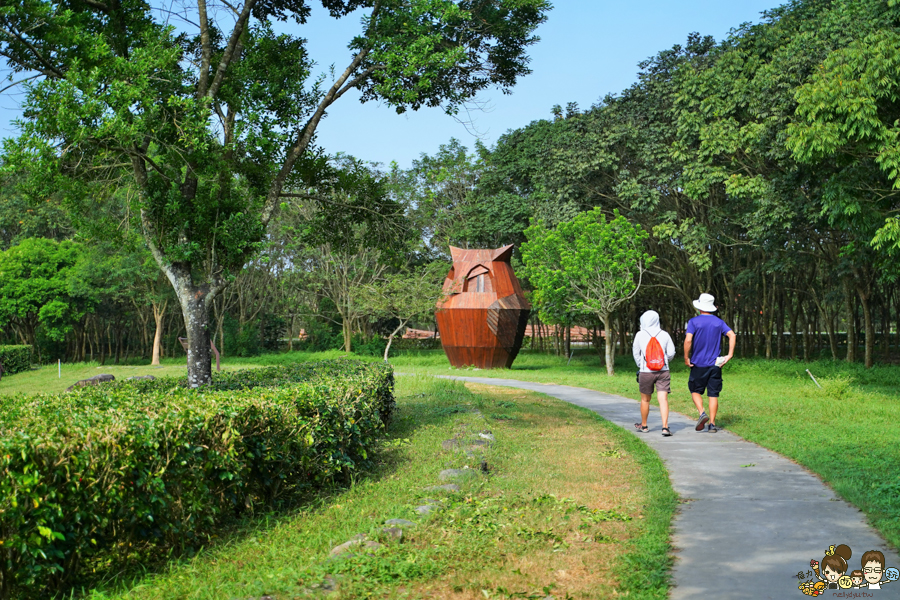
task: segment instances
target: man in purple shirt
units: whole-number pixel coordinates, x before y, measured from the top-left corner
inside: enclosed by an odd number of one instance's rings
[[[716,432],[715,419],[718,407],[718,397],[722,389],[722,378],[721,367],[733,357],[736,341],[736,335],[725,322],[711,313],[717,310],[713,296],[709,294],[701,294],[698,300],[692,302],[700,314],[690,320],[687,325],[684,347],[685,364],[691,368],[688,385],[694,403],[700,414],[695,430],[701,432],[708,420],[708,432],[712,433]],[[719,358],[722,334],[729,338],[729,350],[726,356]],[[708,394],[709,404],[709,417],[703,407],[703,392]]]

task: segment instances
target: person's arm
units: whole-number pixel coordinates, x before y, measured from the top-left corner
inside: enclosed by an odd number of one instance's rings
[[[684,347],[684,357],[685,365],[689,367],[694,367],[690,360],[690,355],[692,344],[693,333],[687,333],[685,338]]]
[[[673,340],[671,336],[666,331],[666,343],[664,349],[666,356],[667,362],[670,362],[674,357],[676,353],[676,348]]]
[[[642,348],[639,342],[640,332],[637,333],[639,334],[635,334],[633,342],[633,358],[639,370],[642,366]]]
[[[736,335],[733,330],[730,330],[725,334],[728,339],[729,343],[729,349],[728,353],[725,358],[725,360],[720,367],[728,363],[733,356],[736,344]]]

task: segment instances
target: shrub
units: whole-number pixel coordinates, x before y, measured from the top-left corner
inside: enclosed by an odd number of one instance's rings
[[[264,350],[271,351],[276,351],[282,348],[282,337],[287,333],[287,322],[284,318],[272,313],[266,313],[260,320],[260,333],[261,345]]]
[[[376,336],[367,339],[361,336],[354,335],[352,341],[352,351],[358,355],[369,356],[383,356],[387,343],[386,339]]]
[[[32,347],[29,345],[0,345],[0,361],[3,367],[3,374],[9,375],[29,370],[31,366],[32,352]]]
[[[437,350],[442,349],[441,341],[440,338],[427,338],[411,339],[395,338],[391,345],[391,351],[412,350]]]
[[[26,597],[45,597],[76,584],[81,564],[101,557],[113,563],[137,547],[182,550],[200,545],[224,522],[262,507],[288,504],[298,493],[347,476],[366,466],[393,407],[393,377],[389,366],[348,360],[231,372],[215,379],[213,385],[192,391],[173,378],[81,388],[64,395],[19,396],[7,402],[0,419],[0,590]]]

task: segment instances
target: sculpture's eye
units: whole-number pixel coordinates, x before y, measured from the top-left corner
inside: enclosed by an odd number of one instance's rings
[[[483,293],[493,291],[493,286],[491,280],[490,272],[486,267],[479,265],[472,269],[467,276],[465,291]]]

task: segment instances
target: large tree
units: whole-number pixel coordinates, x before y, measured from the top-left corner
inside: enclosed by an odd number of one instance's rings
[[[152,5],[142,0],[0,0],[0,54],[27,82],[20,138],[6,142],[6,168],[31,174],[25,189],[38,199],[59,191],[88,215],[94,198],[124,199],[155,260],[173,286],[183,313],[188,339],[188,380],[194,387],[210,381],[209,312],[212,302],[257,248],[286,195],[304,187],[317,162],[310,159],[316,129],[331,105],[352,90],[360,91],[362,101],[379,100],[401,111],[442,105],[449,113],[486,86],[498,86],[506,91],[528,70],[525,52],[550,6],[546,0],[323,0],[322,5],[333,18],[362,14],[360,31],[348,44],[347,66],[330,77],[310,78],[314,63],[301,36],[275,31],[301,31],[313,14],[308,0],[244,0],[238,4],[200,0],[179,14],[168,5]],[[132,193],[103,194],[104,188],[129,189]]]
[[[43,238],[27,238],[20,244],[0,253],[0,327],[16,327],[22,342],[34,346],[40,361],[40,347],[37,343],[37,329],[41,324],[47,337],[56,340],[62,339],[72,326],[72,322],[78,319],[85,306],[85,298],[72,291],[70,278],[83,252],[82,246],[70,241],[59,242]]]
[[[378,280],[366,287],[362,303],[373,315],[396,322],[396,326],[389,334],[383,357],[387,363],[392,342],[395,336],[412,321],[429,319],[433,317],[436,305],[443,296],[442,285],[449,265],[438,261],[385,274]]]
[[[572,220],[559,223],[555,229],[548,228],[542,221],[535,222],[526,231],[527,241],[521,249],[527,269],[527,274],[534,287],[534,300],[541,314],[581,314],[596,317],[602,322],[606,333],[605,362],[608,375],[614,375],[614,343],[612,317],[616,309],[634,297],[640,287],[645,269],[654,259],[646,253],[645,244],[648,234],[638,226],[631,223],[616,211],[609,221],[600,208],[578,214]]]

